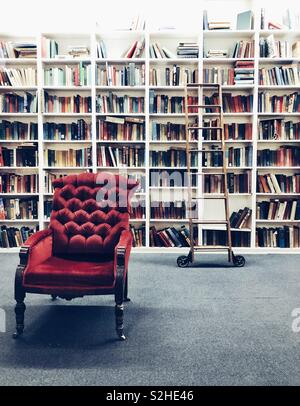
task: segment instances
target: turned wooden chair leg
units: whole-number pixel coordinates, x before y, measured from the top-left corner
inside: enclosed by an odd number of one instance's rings
[[[26,307],[24,301],[22,300],[17,300],[16,307],[15,305],[16,324],[16,331],[13,335],[13,338],[18,338],[23,333],[24,329],[24,315]]]
[[[127,272],[125,281],[124,296],[124,301],[126,302],[130,302],[131,300],[128,296],[128,272]]]
[[[116,331],[118,336],[121,341],[125,340],[126,338],[124,334],[124,306],[121,302],[121,304],[116,304],[115,307],[116,328]]]

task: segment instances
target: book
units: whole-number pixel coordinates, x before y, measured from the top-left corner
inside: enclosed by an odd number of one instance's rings
[[[285,113],[295,113],[300,112],[300,93],[294,92],[290,94],[280,95],[273,95],[269,92],[259,92],[258,97],[258,111],[261,112]]]
[[[171,67],[159,68],[150,68],[150,72],[149,77],[151,87],[152,86],[183,86],[187,83],[198,83],[198,69],[192,69],[188,67],[184,67],[174,64],[172,68]]]
[[[252,10],[246,10],[248,11],[241,12],[237,14],[237,18],[236,29],[239,30],[251,30],[253,27],[253,14]]]
[[[127,65],[122,66],[118,65],[111,65],[107,63],[104,65],[97,65],[97,85],[102,86],[145,86],[145,64],[136,64],[131,62]]]
[[[18,87],[29,86],[27,87],[33,86],[37,86],[37,73],[36,68],[26,67],[28,68],[14,68],[0,67],[0,86],[11,86]]]

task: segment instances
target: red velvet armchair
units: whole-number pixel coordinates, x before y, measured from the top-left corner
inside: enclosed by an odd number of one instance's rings
[[[115,311],[117,335],[121,340],[125,339],[123,324],[124,301],[128,301],[128,265],[132,242],[132,237],[129,226],[130,201],[138,182],[128,180],[121,176],[104,173],[98,174],[85,173],[78,175],[71,175],[53,181],[54,191],[53,204],[49,228],[38,232],[31,236],[20,250],[20,263],[17,268],[15,277],[16,327],[15,338],[21,335],[24,329],[25,297],[26,293],[38,293],[51,295],[53,300],[59,297],[69,300],[86,295],[115,295]]]

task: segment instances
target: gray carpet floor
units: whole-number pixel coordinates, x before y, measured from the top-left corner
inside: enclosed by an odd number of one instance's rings
[[[84,298],[69,302],[61,300],[52,303],[47,295],[27,295],[26,328],[23,338],[16,342],[10,338],[14,328],[14,317],[13,284],[17,255],[2,255],[0,259],[0,307],[6,311],[6,333],[0,333],[0,385],[300,385],[300,334],[292,331],[292,310],[300,305],[300,281],[299,256],[272,255],[248,256],[246,268],[227,268],[224,256],[204,256],[198,268],[180,269],[175,266],[177,255],[132,255],[130,274],[130,295],[132,302],[127,305],[125,314],[127,342],[115,341],[114,322],[114,302],[112,297],[96,297]]]

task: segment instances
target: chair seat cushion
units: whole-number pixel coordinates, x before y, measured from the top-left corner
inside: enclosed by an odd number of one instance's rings
[[[24,285],[62,286],[67,287],[71,286],[110,287],[114,285],[114,260],[109,260],[105,262],[92,262],[84,260],[82,261],[68,259],[52,256],[43,262],[33,267],[26,268],[24,275]]]

